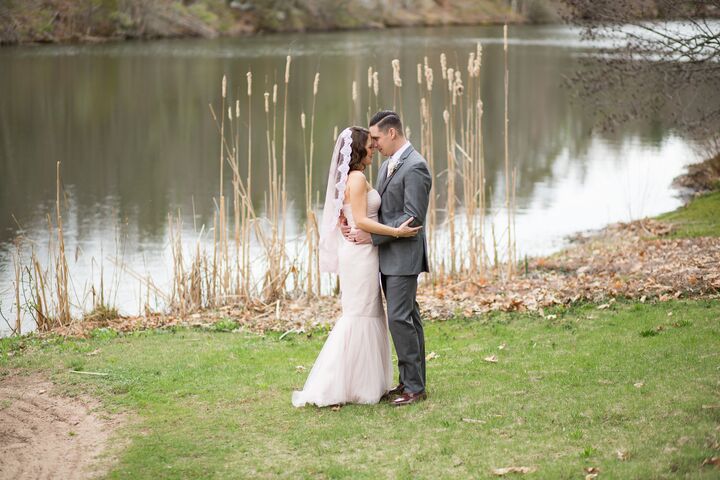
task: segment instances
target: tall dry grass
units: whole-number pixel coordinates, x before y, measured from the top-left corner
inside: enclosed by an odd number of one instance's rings
[[[281,91],[277,83],[259,95],[254,95],[252,71],[247,72],[245,90],[238,86],[232,96],[231,79],[222,76],[220,106],[209,105],[210,114],[216,125],[220,147],[218,195],[212,199],[215,209],[212,230],[193,228],[196,239],[185,240],[181,213],[168,214],[168,232],[173,272],[170,292],[163,292],[148,275],[139,275],[117,258],[113,261],[138,282],[145,295],[144,312],[149,312],[150,294],[163,300],[169,310],[181,316],[202,309],[229,305],[275,305],[277,312],[285,298],[301,295],[312,297],[331,291],[336,282],[322,275],[319,268],[319,191],[315,188],[317,99],[319,95],[319,73],[315,74],[312,91],[302,95],[309,100],[298,119],[288,118],[288,103],[290,98],[292,57],[287,57]],[[426,223],[427,238],[433,270],[428,281],[435,286],[457,279],[495,277],[510,278],[514,275],[515,249],[514,222],[516,172],[509,154],[509,84],[507,28],[503,29],[504,75],[504,155],[506,231],[501,233],[508,241],[502,256],[494,221],[488,223],[483,130],[482,45],[468,54],[466,65],[450,65],[444,52],[439,58],[440,80],[436,84],[432,60],[426,57],[416,65],[420,122],[419,149],[427,161],[434,180]],[[25,273],[32,293],[31,313],[39,330],[47,330],[73,322],[70,299],[71,277],[65,253],[61,196],[61,170],[58,162],[55,221],[48,224],[57,245],[45,267],[32,251],[29,267],[23,270],[20,254],[16,257],[15,278],[17,313],[15,332],[20,333],[21,277]],[[305,224],[301,238],[288,238],[288,205],[287,128],[300,129],[303,138]],[[353,119],[366,112],[367,120],[381,104],[379,69],[372,65],[367,72],[367,95],[363,96],[355,80],[348,89]],[[393,106],[402,114],[404,97],[399,58],[391,62]],[[94,310],[106,305],[102,260],[99,290],[91,285]],[[263,161],[268,171],[266,180],[253,177],[253,166]],[[257,158],[253,153],[253,142],[263,136],[265,155]],[[437,153],[442,151],[447,160],[447,170],[437,171]],[[253,204],[253,189],[263,188],[263,205]],[[259,101],[265,118],[254,119],[251,112]],[[442,138],[435,138],[438,122],[442,122]],[[438,88],[442,99],[441,108],[437,109]],[[231,186],[231,196],[226,198],[226,182]],[[445,205],[440,205],[441,192],[446,193]],[[301,246],[291,251],[289,244]]]

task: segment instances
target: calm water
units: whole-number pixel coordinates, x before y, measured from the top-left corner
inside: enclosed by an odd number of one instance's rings
[[[368,66],[380,69],[380,106],[393,107],[391,59],[401,58],[403,115],[410,132],[420,132],[416,65],[427,55],[435,72],[434,111],[438,151],[436,172],[444,170],[440,52],[446,52],[449,66],[461,68],[465,78],[467,55],[479,40],[483,46],[482,81],[489,219],[504,231],[503,102],[502,27],[471,27],[267,36],[248,39],[187,40],[84,46],[17,47],[0,49],[0,314],[0,333],[8,327],[1,318],[14,319],[12,241],[20,233],[36,241],[40,251],[48,242],[46,214],[55,212],[55,162],[62,161],[66,242],[78,305],[88,300],[82,294],[97,277],[102,258],[106,285],[112,284],[112,301],[125,313],[136,313],[144,298],[137,280],[113,267],[118,260],[140,275],[151,275],[160,288],[167,288],[170,271],[167,213],[180,211],[185,221],[186,239],[193,243],[201,226],[211,227],[219,174],[219,138],[207,104],[219,105],[222,74],[229,75],[229,91],[245,100],[245,72],[253,71],[253,174],[258,180],[267,178],[263,101],[262,93],[283,82],[286,55],[293,55],[288,117],[289,197],[292,201],[291,236],[303,231],[302,209],[304,156],[300,124],[300,112],[310,112],[314,74],[320,71],[320,92],[317,103],[315,188],[323,192],[334,127],[366,122]],[[593,114],[571,99],[561,80],[575,69],[579,58],[593,53],[593,47],[580,43],[576,31],[560,26],[516,27],[510,28],[510,156],[517,168],[517,238],[520,255],[548,253],[561,247],[570,233],[666,211],[680,205],[669,185],[686,164],[698,160],[690,143],[665,128],[659,118],[632,124],[613,134],[593,133]],[[358,81],[361,111],[352,109],[351,81]],[[440,205],[445,202],[445,175],[435,183]],[[264,181],[254,186],[254,202],[263,206]],[[246,144],[244,124],[239,139]],[[241,117],[248,115],[243,102]]]

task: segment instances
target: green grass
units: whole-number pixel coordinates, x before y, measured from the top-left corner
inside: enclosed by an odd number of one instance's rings
[[[716,237],[720,236],[720,191],[716,191],[691,200],[689,204],[674,211],[658,216],[658,220],[675,224],[677,228],[671,233],[671,237],[680,238],[707,236],[711,236]]]
[[[600,467],[602,478],[718,478],[718,470],[701,466],[703,459],[719,455],[720,301],[678,301],[654,305],[619,303],[604,311],[590,305],[556,310],[552,321],[525,314],[497,314],[472,320],[460,319],[426,324],[427,349],[439,355],[428,363],[429,401],[399,409],[389,405],[347,406],[337,412],[312,407],[295,410],[290,403],[291,390],[301,387],[328,331],[286,336],[191,330],[162,330],[118,336],[103,330],[88,340],[26,337],[0,340],[0,373],[44,371],[67,393],[83,392],[98,396],[109,411],[129,411],[137,418],[117,433],[120,438],[129,440],[109,478],[493,478],[491,468],[509,466],[535,466],[538,471],[522,478],[584,478],[583,467]],[[69,368],[108,373],[108,377],[90,377],[69,373]],[[500,359],[495,365],[482,359],[493,353]],[[617,449],[629,452],[627,461],[617,459]]]

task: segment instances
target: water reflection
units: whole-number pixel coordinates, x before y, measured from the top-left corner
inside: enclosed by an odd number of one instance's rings
[[[288,195],[292,203],[291,236],[303,229],[303,142],[299,115],[310,112],[315,71],[320,72],[313,189],[323,191],[334,127],[366,123],[368,105],[367,68],[380,68],[380,107],[393,107],[391,59],[401,58],[403,116],[412,133],[420,131],[416,66],[427,55],[436,73],[433,100],[437,173],[446,169],[442,111],[445,101],[439,67],[440,52],[447,52],[449,65],[466,72],[467,55],[479,40],[483,43],[482,81],[488,209],[501,232],[504,215],[500,214],[504,198],[502,29],[498,27],[469,28],[465,27],[267,36],[247,39],[190,40],[84,46],[21,47],[0,49],[0,215],[0,308],[8,316],[13,272],[9,264],[10,245],[20,226],[41,245],[47,242],[46,214],[54,210],[56,161],[62,161],[67,242],[74,258],[80,290],[98,271],[91,260],[116,255],[138,272],[151,273],[160,285],[170,275],[167,254],[167,214],[180,211],[185,219],[186,238],[195,238],[195,226],[211,227],[219,173],[219,138],[207,105],[219,105],[221,75],[229,75],[231,96],[241,99],[241,118],[246,118],[250,107],[253,120],[253,202],[262,209],[268,157],[265,139],[263,93],[282,83],[286,54],[293,56],[288,112]],[[658,118],[634,123],[613,134],[592,133],[595,116],[570,100],[562,80],[592,48],[579,42],[576,31],[561,26],[510,28],[510,156],[517,168],[518,242],[521,253],[545,253],[559,246],[565,234],[676,207],[668,181],[695,158],[687,142],[669,132]],[[122,311],[135,312],[141,302],[138,285],[119,289],[117,301]],[[251,69],[254,77],[252,106],[247,106],[245,75]],[[360,109],[354,109],[350,91],[353,80],[359,84]],[[441,176],[435,188],[442,208],[446,193]],[[241,145],[248,145],[245,125],[237,132]],[[247,154],[243,154],[241,169],[247,170]],[[135,282],[125,277],[118,284]]]

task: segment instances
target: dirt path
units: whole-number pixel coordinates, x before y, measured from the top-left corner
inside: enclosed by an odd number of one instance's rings
[[[119,419],[106,419],[94,412],[97,402],[84,398],[71,398],[58,395],[50,382],[38,375],[27,376],[12,374],[0,379],[0,479],[75,479],[90,478],[101,473],[110,463],[106,460],[98,463],[98,457],[108,445],[110,434],[121,423]]]

